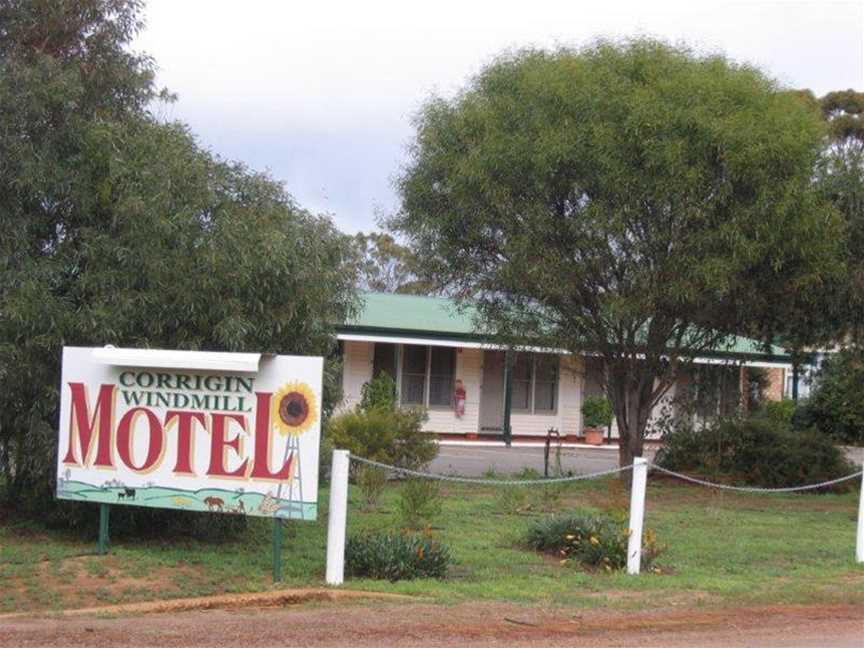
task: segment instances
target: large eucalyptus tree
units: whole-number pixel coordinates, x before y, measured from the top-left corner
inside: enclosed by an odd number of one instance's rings
[[[239,164],[224,162],[203,149],[183,124],[161,122],[152,111],[171,97],[154,85],[154,62],[129,48],[140,27],[142,3],[136,0],[0,0],[0,490],[20,508],[49,509],[52,505],[61,346],[66,345],[118,345],[241,351],[248,350],[327,355],[334,346],[333,326],[349,315],[354,303],[354,252],[349,238],[336,231],[330,220],[303,211],[278,183]]]
[[[839,268],[837,250],[843,234],[836,212],[813,190],[813,174],[827,132],[819,115],[759,71],[717,55],[699,55],[686,48],[643,39],[618,43],[601,41],[583,49],[528,50],[505,54],[487,66],[453,98],[431,97],[418,114],[410,160],[399,182],[403,207],[389,224],[409,241],[427,274],[448,285],[448,290],[477,304],[484,324],[512,341],[598,354],[606,368],[607,387],[621,434],[620,461],[625,464],[641,453],[649,415],[684,367],[700,355],[725,348],[732,334],[756,328],[767,332],[783,315],[783,298],[791,287],[804,296],[819,291]]]

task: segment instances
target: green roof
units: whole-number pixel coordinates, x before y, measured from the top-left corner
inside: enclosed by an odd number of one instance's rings
[[[388,293],[364,293],[361,297],[363,301],[363,308],[357,317],[339,328],[341,332],[359,332],[383,334],[394,336],[414,336],[463,340],[476,340],[490,337],[477,330],[474,320],[476,310],[469,306],[458,310],[454,301],[446,298]],[[767,359],[784,362],[789,361],[789,356],[783,348],[773,345],[768,353],[759,342],[745,337],[736,337],[729,347],[717,350],[711,355]]]
[[[444,334],[445,335],[475,336],[474,309],[458,310],[452,300],[445,298],[387,293],[366,293],[361,296],[364,302],[363,308],[357,319],[348,325],[353,328],[374,329],[392,329],[408,332]]]

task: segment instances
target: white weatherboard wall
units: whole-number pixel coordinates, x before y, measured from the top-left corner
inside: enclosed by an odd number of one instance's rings
[[[63,353],[57,495],[59,499],[314,520],[317,514],[318,463],[323,359],[319,357],[267,356],[249,358],[244,354],[214,354],[214,358],[197,352],[148,351],[67,347]]]
[[[343,357],[343,400],[339,408],[343,410],[350,410],[361,402],[362,386],[372,378],[374,344],[366,342],[345,341]]]
[[[584,363],[582,357],[561,356],[557,407],[555,412],[547,414],[533,414],[514,411],[510,417],[514,434],[545,436],[549,428],[557,428],[561,434],[573,434],[581,432],[581,410],[584,379]],[[467,394],[465,414],[461,419],[457,417],[451,407],[434,407],[427,410],[428,420],[424,426],[425,431],[450,434],[476,434],[479,430],[480,403],[482,379],[483,350],[478,348],[457,348],[454,379],[462,379]],[[351,409],[360,403],[363,385],[372,378],[374,350],[374,343],[359,341],[345,341],[343,360],[343,400],[340,406],[342,411]]]

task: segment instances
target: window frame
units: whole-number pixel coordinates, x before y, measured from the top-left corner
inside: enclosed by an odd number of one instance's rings
[[[437,410],[448,410],[453,409],[454,405],[453,391],[455,383],[456,377],[457,354],[456,347],[436,346],[429,345],[427,353],[427,363],[425,405],[428,409]],[[451,362],[450,385],[448,391],[448,400],[447,404],[443,404],[437,403],[433,405],[430,401],[431,394],[432,372],[432,355],[435,349],[444,349],[448,350],[451,356]],[[440,377],[444,374],[435,374],[436,377]]]
[[[419,347],[425,349],[425,370],[423,375],[424,381],[422,402],[418,403],[414,402],[404,403],[401,388],[398,397],[399,406],[414,407],[423,407],[429,410],[446,411],[453,409],[453,386],[456,381],[458,357],[456,347],[452,347],[433,345],[409,344],[399,344],[400,350],[399,355],[400,359],[397,364],[397,369],[400,375],[400,388],[406,374],[404,365],[405,359],[405,348],[410,346]],[[452,357],[450,384],[448,404],[430,404],[432,355],[434,349],[447,349]],[[415,372],[406,372],[410,376],[420,376]],[[440,377],[443,374],[435,374]]]
[[[428,345],[412,345],[400,344],[400,359],[398,363],[398,368],[400,376],[400,388],[398,398],[399,404],[409,407],[427,407],[429,388],[429,374],[430,360],[431,356]],[[405,367],[406,356],[405,349],[408,346],[416,346],[425,349],[424,370],[422,374],[412,371],[406,372]],[[404,402],[404,382],[407,376],[422,376],[423,378],[423,386],[421,400],[420,402]]]
[[[557,416],[559,406],[560,374],[560,356],[556,354],[545,354],[530,352],[517,353],[517,360],[519,355],[527,355],[530,359],[529,369],[530,375],[528,381],[528,408],[512,407],[513,413],[544,416]],[[539,382],[553,385],[552,393],[554,405],[552,409],[537,409],[536,404],[537,370],[538,362],[541,357],[546,355],[555,358],[555,376],[554,381],[544,380],[540,380]],[[516,380],[514,375],[512,382],[515,384]],[[511,384],[511,398],[513,397]],[[526,382],[524,379],[518,382]],[[515,370],[515,361],[513,369]]]

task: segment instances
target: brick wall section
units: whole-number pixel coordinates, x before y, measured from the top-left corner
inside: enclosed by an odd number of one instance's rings
[[[773,401],[779,401],[783,399],[785,382],[785,369],[781,368],[769,368],[768,370],[769,383],[765,393],[766,399]]]

